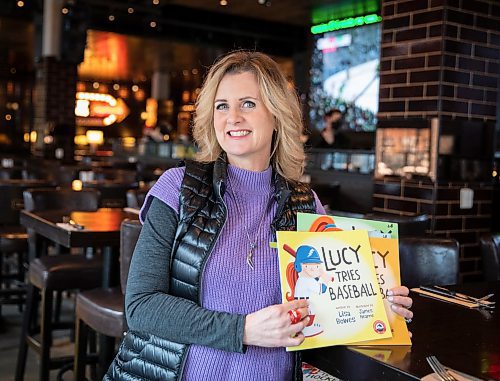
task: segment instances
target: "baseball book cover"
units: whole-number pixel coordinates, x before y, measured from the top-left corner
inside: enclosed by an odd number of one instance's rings
[[[302,231],[341,231],[366,230],[368,234],[376,272],[381,294],[383,299],[386,312],[389,319],[392,334],[391,338],[369,341],[358,344],[367,345],[411,345],[411,341],[406,323],[404,318],[394,312],[390,306],[391,303],[386,299],[388,290],[401,284],[400,273],[398,236],[398,227],[397,223],[391,222],[342,217],[300,213],[298,215],[297,230]]]
[[[300,346],[286,349],[291,351],[372,340],[390,338],[392,334],[377,279],[367,231],[363,230],[349,231],[323,232],[303,232],[281,231],[277,232],[277,242],[280,267],[280,277],[283,302],[299,299],[308,299],[310,321],[303,331],[306,338]]]

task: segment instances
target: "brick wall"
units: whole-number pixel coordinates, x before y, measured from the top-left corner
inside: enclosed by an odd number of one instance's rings
[[[382,37],[379,117],[379,127],[383,127],[391,119],[439,118],[453,128],[455,121],[458,129],[460,121],[483,121],[491,124],[496,122],[496,106],[500,68],[500,3],[496,0],[382,0]],[[468,183],[457,181],[439,181],[439,176],[435,182],[429,180],[421,181],[392,178],[377,179],[374,186],[374,211],[405,215],[425,213],[431,216],[430,233],[436,236],[456,238],[460,244],[461,255],[460,266],[462,282],[482,279],[479,245],[479,235],[491,230],[492,222],[491,214],[493,187],[490,183]],[[472,209],[459,209],[459,193],[464,186],[474,189],[474,204]]]
[[[462,281],[473,281],[482,279],[482,270],[478,243],[480,235],[491,230],[492,206],[492,198],[493,186],[489,184],[467,184],[474,192],[473,208],[469,209],[460,209],[459,195],[460,189],[464,187],[463,183],[436,184],[432,182],[390,178],[375,181],[374,188],[374,211],[402,215],[428,214],[431,218],[431,223],[429,233],[438,237],[457,239],[460,244],[460,269]]]
[[[500,68],[500,3],[495,0],[412,0],[408,1],[382,0],[383,23],[382,28],[382,38],[379,119],[395,117],[431,117],[436,116],[444,118],[493,121],[496,119],[496,98]]]

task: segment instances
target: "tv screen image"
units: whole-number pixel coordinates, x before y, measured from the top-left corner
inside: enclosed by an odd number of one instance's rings
[[[314,37],[314,47],[311,67],[310,112],[311,126],[321,130],[323,126],[323,116],[329,109],[338,108],[343,114],[343,125],[345,129],[356,131],[374,131],[376,126],[376,115],[378,110],[379,94],[380,30],[380,23],[368,25],[325,33]]]

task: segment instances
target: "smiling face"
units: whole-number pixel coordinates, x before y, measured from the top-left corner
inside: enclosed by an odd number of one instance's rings
[[[240,168],[255,171],[263,171],[269,166],[273,131],[275,126],[273,116],[263,103],[255,75],[251,72],[226,74],[219,84],[214,101],[214,115],[213,119],[217,139],[221,147],[227,154],[228,162]]]

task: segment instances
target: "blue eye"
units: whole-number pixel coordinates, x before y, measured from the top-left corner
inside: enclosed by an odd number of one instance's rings
[[[243,108],[253,108],[257,105],[254,102],[247,100],[248,101],[244,101],[242,105]]]
[[[215,108],[217,109],[215,110],[226,110],[230,107],[225,103],[219,103],[221,104],[217,104]]]

